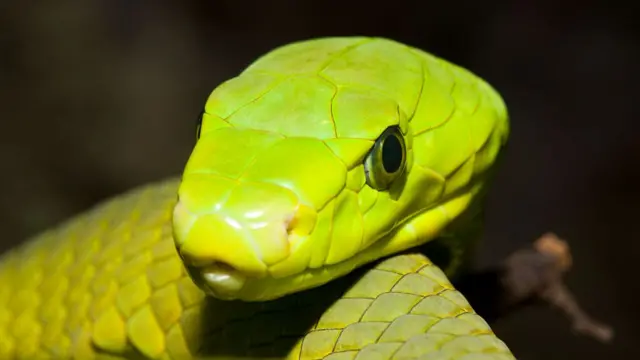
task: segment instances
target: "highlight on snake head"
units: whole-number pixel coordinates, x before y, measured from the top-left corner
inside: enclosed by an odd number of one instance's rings
[[[349,37],[320,39],[286,45],[261,57],[238,76],[217,87],[209,97],[197,129],[198,139],[184,171],[173,219],[175,244],[193,280],[206,292],[217,298],[251,301],[266,300],[324,284],[374,260],[429,241],[470,204],[483,185],[483,171],[492,164],[508,132],[506,111],[500,97],[482,81],[455,83],[457,73],[467,72],[412,48],[386,39]],[[470,102],[468,93],[476,91],[476,103]],[[457,91],[467,92],[457,99]]]

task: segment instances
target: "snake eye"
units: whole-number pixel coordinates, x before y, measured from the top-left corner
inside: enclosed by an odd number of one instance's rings
[[[386,129],[376,141],[365,159],[364,166],[367,184],[371,187],[377,190],[384,190],[388,188],[394,180],[398,178],[404,172],[406,157],[406,147],[403,135],[397,126],[393,126]]]
[[[198,117],[196,121],[196,139],[197,141],[200,137],[202,125],[202,121],[204,112],[201,112]]]

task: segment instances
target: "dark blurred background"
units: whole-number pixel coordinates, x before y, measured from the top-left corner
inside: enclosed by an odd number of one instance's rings
[[[503,95],[511,110],[512,134],[506,158],[491,195],[485,243],[479,257],[479,265],[492,264],[551,229],[571,242],[576,266],[566,280],[589,313],[615,327],[616,337],[611,346],[573,335],[567,320],[557,311],[535,306],[496,322],[494,329],[521,359],[575,359],[640,358],[640,344],[634,342],[640,321],[635,292],[640,290],[637,271],[640,239],[639,213],[640,154],[638,105],[634,105],[640,83],[638,37],[632,27],[639,12],[602,1],[511,1],[394,1],[384,7],[363,1],[198,1],[148,2],[132,0],[61,0],[53,2],[3,1],[0,7],[0,162],[2,166],[0,208],[1,250],[104,199],[137,185],[180,172],[194,142],[194,121],[212,88],[234,75],[259,55],[285,42],[326,35],[376,35],[388,37],[419,47],[467,67],[492,83]]]

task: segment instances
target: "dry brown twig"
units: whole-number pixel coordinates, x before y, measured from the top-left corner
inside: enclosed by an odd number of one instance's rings
[[[568,243],[554,233],[549,232],[544,234],[534,242],[533,247],[519,250],[510,255],[503,264],[503,274],[501,281],[506,293],[508,305],[513,305],[534,297],[544,300],[563,311],[569,318],[573,326],[573,330],[577,333],[592,337],[607,344],[613,340],[614,332],[612,328],[595,320],[580,307],[576,299],[564,283],[562,278],[572,266],[573,262]]]

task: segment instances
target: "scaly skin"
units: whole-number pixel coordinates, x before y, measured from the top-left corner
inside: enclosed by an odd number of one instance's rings
[[[449,282],[446,275],[423,255],[399,253],[442,236],[454,256],[446,274],[454,274],[471,245],[465,214],[478,215],[487,173],[507,135],[506,111],[499,97],[488,85],[466,71],[414,49],[381,39],[344,38],[305,42],[276,51],[255,63],[241,77],[215,90],[206,107],[201,136],[181,180],[171,180],[134,190],[107,202],[31,240],[0,257],[0,359],[57,358],[154,359],[514,359],[510,352]],[[388,189],[373,190],[364,179],[362,163],[372,143],[388,125],[399,125],[407,143],[406,170]],[[245,281],[220,296],[201,277],[207,267],[221,262],[232,266],[222,268]],[[351,84],[334,84],[329,124],[312,109],[323,89],[308,84],[322,74]],[[295,66],[295,72],[285,76],[290,85],[303,81],[290,95],[267,81],[262,88],[254,74],[268,77]],[[246,237],[250,227],[242,217],[257,209],[270,216],[260,219],[268,231]],[[330,76],[315,69],[323,56],[323,70],[342,61],[346,77],[334,66]],[[327,204],[337,201],[352,211],[327,213]],[[333,221],[328,239],[317,235],[323,228],[322,217]],[[241,233],[232,232],[215,217],[222,213]],[[369,58],[374,65],[363,83],[361,76]],[[364,218],[358,227],[352,227],[354,211]],[[274,152],[288,160],[279,164],[264,159],[273,159]],[[278,154],[273,144],[283,144],[288,153]],[[227,230],[226,243],[213,236]],[[251,302],[225,301],[214,297],[245,299]],[[283,101],[300,105],[296,111],[284,106]],[[216,157],[217,150],[234,150],[238,151]],[[359,126],[358,116],[368,117]]]

